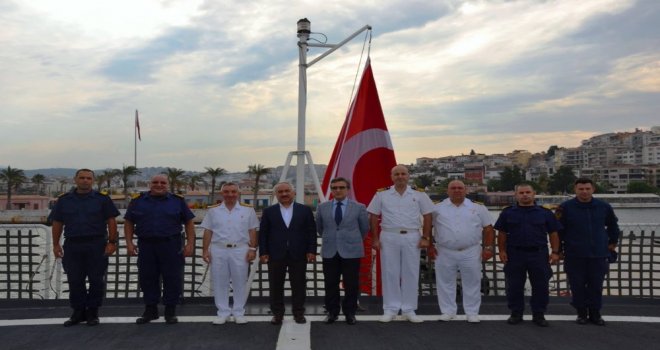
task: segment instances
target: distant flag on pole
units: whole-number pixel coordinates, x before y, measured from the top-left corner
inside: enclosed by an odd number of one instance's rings
[[[392,168],[397,164],[389,133],[386,125],[369,59],[368,58],[357,93],[351,105],[339,135],[323,180],[322,188],[327,198],[331,197],[330,180],[337,177],[347,178],[352,184],[348,197],[368,206],[377,189],[392,185],[390,173]],[[380,264],[376,263],[376,285],[374,285],[371,273],[373,260],[370,235],[365,242],[365,255],[361,264],[360,281],[362,291],[371,294],[375,292],[380,295],[381,286],[380,279]]]
[[[141,142],[140,127],[138,114],[138,110],[136,108],[135,119],[135,127],[137,131],[138,140],[140,140]]]

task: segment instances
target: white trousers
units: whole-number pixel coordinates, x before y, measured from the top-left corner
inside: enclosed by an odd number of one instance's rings
[[[438,301],[441,313],[453,315],[457,314],[456,293],[457,276],[460,271],[463,300],[463,307],[466,315],[478,315],[481,302],[481,245],[476,245],[461,251],[451,250],[446,248],[438,247],[438,255],[435,261],[435,269]]]
[[[397,315],[400,309],[403,314],[414,312],[417,308],[418,302],[418,298],[420,262],[420,250],[418,246],[421,237],[419,233],[415,231],[404,234],[397,232],[391,232],[383,231],[380,236],[381,248],[381,264],[383,303],[384,314],[391,315]]]
[[[233,248],[217,247],[212,244],[210,248],[211,260],[211,273],[214,297],[217,310],[217,316],[221,317],[236,316],[243,316],[245,312],[245,305],[247,298],[247,283],[249,263],[246,259],[248,249],[248,245]],[[233,307],[229,307],[230,281],[233,292]]]

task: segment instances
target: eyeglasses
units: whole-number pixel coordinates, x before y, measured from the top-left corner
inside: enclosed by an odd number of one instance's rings
[[[153,181],[150,183],[155,184],[167,184],[167,182],[163,181]]]
[[[340,190],[347,189],[347,186],[331,186],[331,190]]]

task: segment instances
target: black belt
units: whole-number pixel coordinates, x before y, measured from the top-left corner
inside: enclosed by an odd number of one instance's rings
[[[89,242],[97,240],[105,239],[107,237],[104,235],[94,235],[92,236],[83,236],[65,237],[65,241],[72,243],[80,243]]]
[[[519,251],[530,252],[537,252],[547,248],[547,246],[513,246],[509,249],[514,249]]]
[[[402,234],[406,234],[409,232],[406,230],[400,230],[399,233]]]
[[[170,236],[162,237],[153,236],[155,237],[139,237],[138,235],[138,240],[144,242],[152,243],[165,242],[177,239],[181,239],[181,235],[179,234],[178,234]]]

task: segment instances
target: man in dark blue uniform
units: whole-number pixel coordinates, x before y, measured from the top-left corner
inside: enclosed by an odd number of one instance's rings
[[[89,326],[99,325],[98,308],[101,306],[105,291],[105,276],[108,264],[108,256],[113,254],[116,250],[117,240],[117,226],[115,217],[121,214],[107,195],[91,190],[94,183],[94,172],[88,169],[81,169],[76,172],[74,179],[76,186],[72,191],[66,193],[59,197],[50,215],[52,222],[53,252],[56,258],[62,258],[64,269],[67,275],[70,304],[74,311],[72,315],[63,325],[67,327],[86,321]],[[64,247],[59,244],[64,230]],[[89,282],[89,288],[85,285]]]
[[[618,220],[611,206],[605,202],[592,197],[595,189],[592,180],[585,178],[580,178],[575,181],[575,191],[576,197],[561,204],[555,212],[563,227],[559,235],[564,249],[564,267],[570,284],[572,299],[571,305],[577,309],[577,323],[583,325],[589,322],[599,325],[605,325],[600,312],[602,305],[602,288],[605,277],[608,271],[608,257],[615,252],[620,233],[618,225]]]
[[[165,306],[165,321],[169,324],[174,324],[178,322],[176,315],[176,306],[179,302],[183,289],[183,270],[185,258],[193,255],[195,240],[195,229],[193,221],[194,215],[188,207],[182,197],[168,192],[168,178],[164,175],[156,175],[151,179],[149,192],[145,192],[131,201],[124,217],[125,223],[124,228],[128,254],[132,256],[138,255],[138,262],[140,286],[145,304],[145,310],[142,316],[136,319],[136,324],[143,324],[159,318],[157,305],[161,298],[161,277],[163,286],[162,302]],[[181,232],[183,224],[185,228],[186,242],[182,250]],[[134,233],[138,238],[138,247],[133,242]]]
[[[500,260],[505,263],[504,270],[506,281],[506,291],[508,306],[511,311],[511,315],[507,321],[510,324],[517,324],[523,321],[524,301],[524,288],[528,274],[532,290],[532,294],[530,302],[534,324],[545,328],[549,325],[544,316],[549,300],[549,280],[553,274],[550,265],[559,262],[559,239],[558,232],[560,225],[551,211],[535,204],[535,192],[530,184],[518,184],[515,191],[516,204],[506,208],[502,211],[494,227],[498,232],[498,246]],[[548,255],[548,236],[550,240],[551,251]]]

